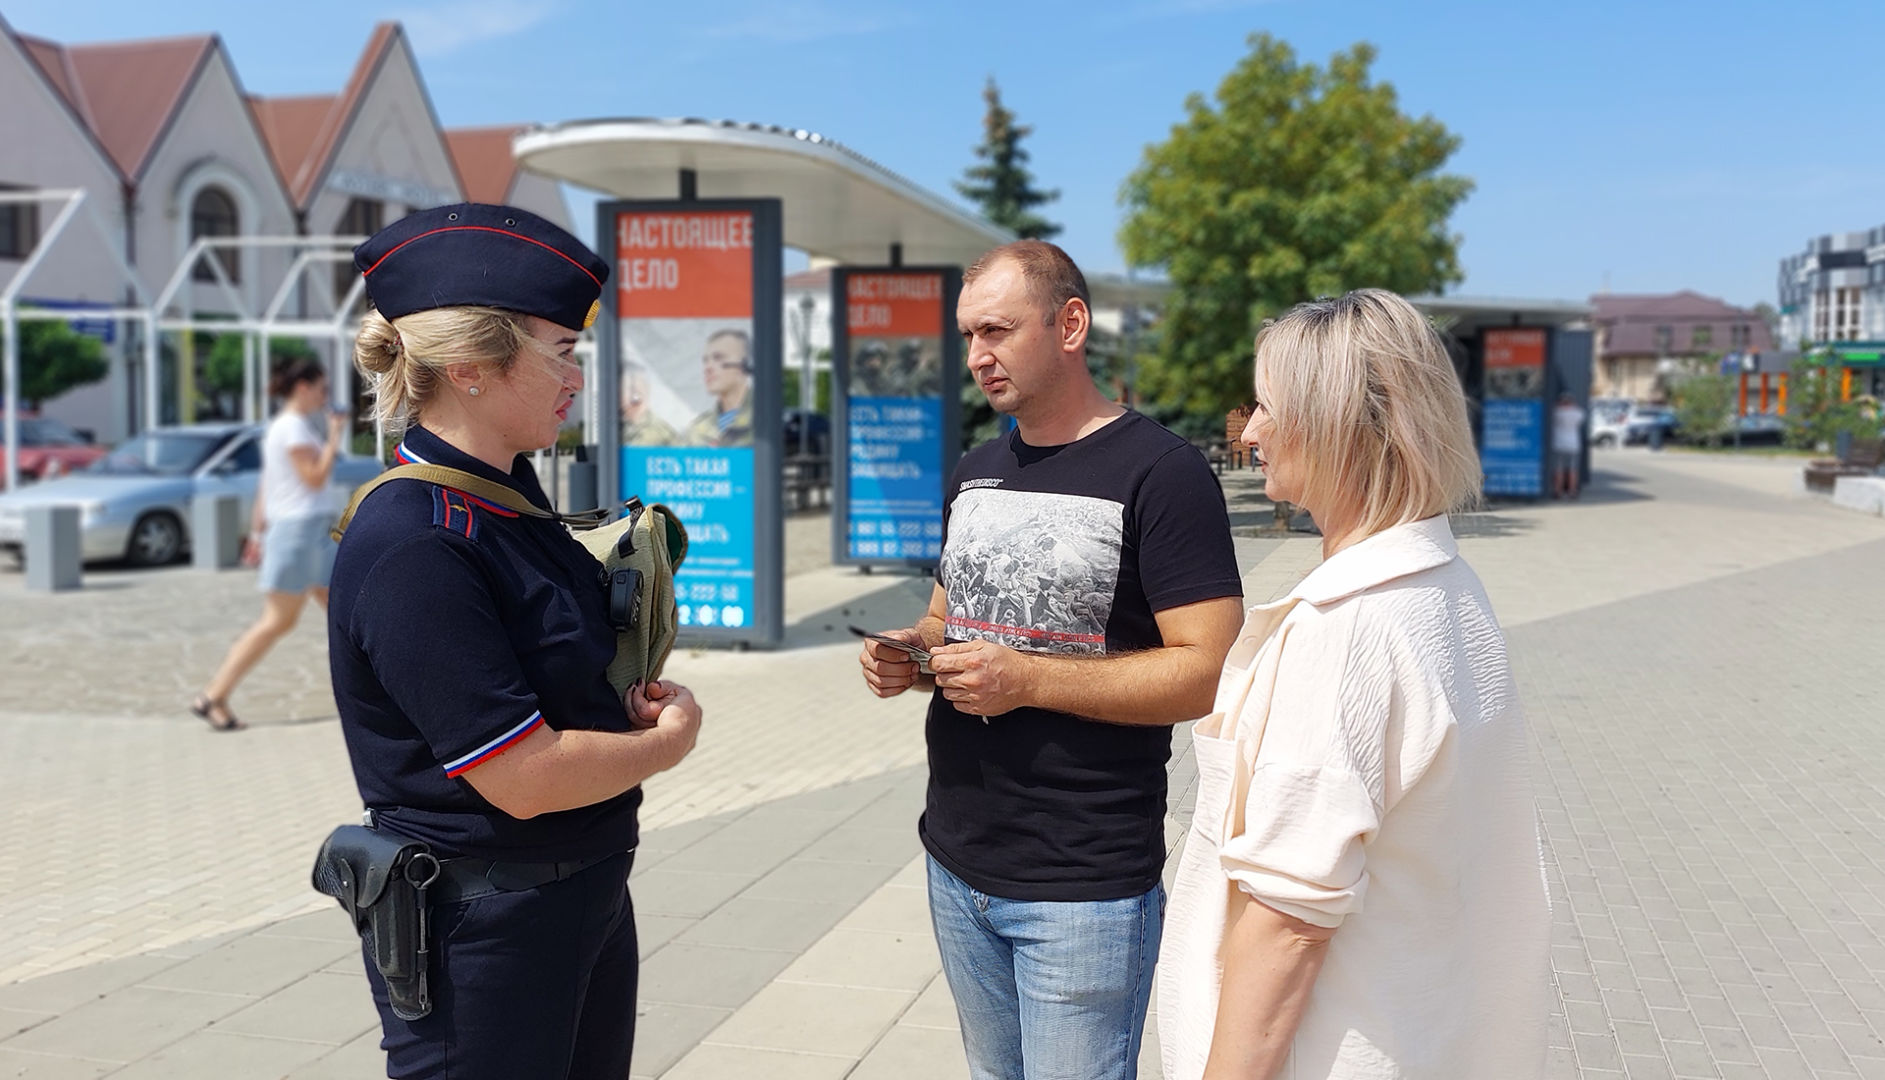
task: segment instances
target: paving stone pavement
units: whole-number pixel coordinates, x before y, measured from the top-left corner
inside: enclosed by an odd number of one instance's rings
[[[1455,523],[1502,616],[1533,730],[1555,918],[1552,1077],[1885,1077],[1885,873],[1878,668],[1866,662],[1885,627],[1885,523],[1793,494],[1794,463],[1626,450],[1597,456],[1598,481],[1581,503],[1496,507]],[[358,810],[325,688],[323,648],[310,618],[249,683],[240,701],[256,729],[217,737],[176,708],[255,607],[248,574],[90,574],[84,594],[39,598],[0,573],[0,910],[15,933],[0,944],[0,1077],[361,1077],[381,1075],[375,1022],[345,920],[305,888],[306,860],[322,832]],[[786,651],[677,656],[673,675],[695,685],[712,710],[700,749],[681,770],[650,784],[645,837],[632,880],[645,965],[635,1075],[683,1080],[754,1075],[919,1079],[967,1075],[929,929],[913,823],[922,795],[921,701],[878,702],[858,689],[845,622],[900,625],[924,602],[926,581],[850,574],[821,565],[824,519],[795,519]],[[1317,561],[1314,539],[1240,539],[1249,600],[1280,595]],[[1183,728],[1177,736],[1168,838],[1182,835],[1195,777]],[[1240,533],[1270,521],[1252,474],[1224,478]],[[1156,1040],[1148,1032],[1144,1076],[1156,1076]]]

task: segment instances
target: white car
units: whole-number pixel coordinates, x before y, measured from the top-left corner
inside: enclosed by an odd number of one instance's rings
[[[74,505],[80,508],[81,552],[84,561],[123,560],[137,566],[165,565],[188,552],[192,500],[199,495],[236,495],[242,522],[248,520],[260,472],[263,425],[213,423],[156,429],[127,440],[93,465],[64,477],[0,495],[0,550],[21,557],[28,508],[45,505]],[[383,469],[373,458],[343,455],[336,460],[329,486],[343,499]]]
[[[1626,399],[1593,399],[1589,413],[1588,428],[1588,442],[1591,447],[1613,447],[1625,445],[1629,440],[1629,421],[1633,403]]]

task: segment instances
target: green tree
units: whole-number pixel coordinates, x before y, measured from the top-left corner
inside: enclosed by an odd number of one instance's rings
[[[1708,373],[1690,375],[1677,381],[1671,390],[1676,416],[1677,429],[1686,437],[1710,446],[1718,446],[1731,429],[1731,412],[1734,408],[1737,383],[1735,376]],[[1706,366],[1711,369],[1716,365],[1709,362]]]
[[[1794,359],[1787,377],[1787,396],[1786,419],[1788,430],[1788,442],[1795,447],[1812,450],[1831,445],[1834,437],[1833,414],[1838,403],[1837,376],[1823,363],[1813,358],[1811,345],[1803,342],[1800,354]]]
[[[1251,342],[1261,321],[1303,300],[1371,285],[1405,293],[1431,292],[1460,280],[1456,236],[1447,231],[1448,217],[1473,188],[1469,179],[1440,172],[1460,143],[1437,119],[1404,115],[1392,86],[1369,76],[1376,49],[1362,42],[1332,57],[1325,68],[1299,61],[1291,47],[1263,33],[1250,38],[1250,53],[1219,83],[1214,102],[1194,93],[1167,141],[1149,147],[1121,193],[1130,213],[1119,237],[1130,262],[1164,268],[1175,287],[1165,306],[1159,361],[1143,369],[1142,392],[1172,411],[1219,415],[1249,398]]]
[[[199,332],[198,349],[204,356],[202,386],[212,393],[240,394],[243,386],[244,334],[233,332],[211,334]],[[270,337],[261,375],[264,385],[276,366],[289,359],[316,358],[315,350],[303,339],[291,337]]]
[[[34,409],[74,388],[102,380],[108,374],[108,364],[102,343],[94,337],[80,333],[62,320],[30,319],[18,323],[21,400]]]
[[[1835,449],[1842,433],[1861,438],[1873,438],[1879,435],[1878,402],[1863,395],[1847,402],[1840,401],[1842,375],[1825,354],[1816,354],[1813,345],[1803,343],[1800,355],[1794,361],[1787,378],[1787,408],[1788,442],[1798,448],[1823,452]]]
[[[959,193],[976,204],[986,218],[1023,238],[1048,239],[1061,232],[1061,227],[1034,213],[1035,208],[1059,198],[1059,192],[1036,190],[1033,176],[1026,166],[1031,156],[1019,144],[1034,128],[1016,123],[1014,112],[1003,106],[998,87],[991,76],[982,95],[987,103],[984,140],[974,151],[979,163],[966,169],[964,179],[954,184]]]

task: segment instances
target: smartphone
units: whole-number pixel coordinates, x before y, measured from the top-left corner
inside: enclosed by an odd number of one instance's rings
[[[905,653],[918,663],[920,672],[924,674],[933,674],[929,666],[930,656],[929,652],[923,648],[883,634],[870,632],[851,624],[849,631],[859,637],[889,646]]]

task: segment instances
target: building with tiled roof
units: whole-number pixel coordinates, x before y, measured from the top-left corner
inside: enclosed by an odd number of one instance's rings
[[[149,298],[163,289],[198,236],[284,237],[368,234],[412,210],[467,198],[511,202],[567,225],[561,190],[555,182],[520,170],[510,152],[511,127],[442,131],[405,32],[396,22],[377,25],[344,85],[330,94],[262,98],[245,93],[222,40],[216,34],[71,46],[24,34],[0,23],[0,190],[82,188]],[[215,256],[241,301],[233,304],[207,260],[199,261],[170,311],[200,315],[259,314],[280,289],[296,254],[286,246],[225,251]],[[93,229],[73,227],[50,247],[25,296],[46,305],[136,303]],[[114,439],[141,425],[139,360],[123,348],[117,328],[92,327],[111,339],[112,375],[49,404],[48,412]],[[7,280],[37,243],[57,204],[42,208],[0,206],[0,284]],[[297,278],[286,315],[326,318],[355,279],[350,265],[319,266]],[[186,373],[160,412],[167,417],[217,414],[231,407],[195,392]],[[336,363],[345,363],[344,350],[329,348]]]
[[[559,184],[552,179],[521,169],[512,150],[513,138],[528,127],[524,125],[504,125],[491,127],[448,129],[444,133],[468,201],[513,205],[533,212],[566,228],[570,227],[567,209]]]
[[[1771,354],[1774,347],[1767,324],[1757,312],[1686,290],[1668,294],[1599,294],[1591,298],[1595,335],[1596,360],[1592,396],[1650,400],[1659,393],[1658,375],[1728,354]]]

